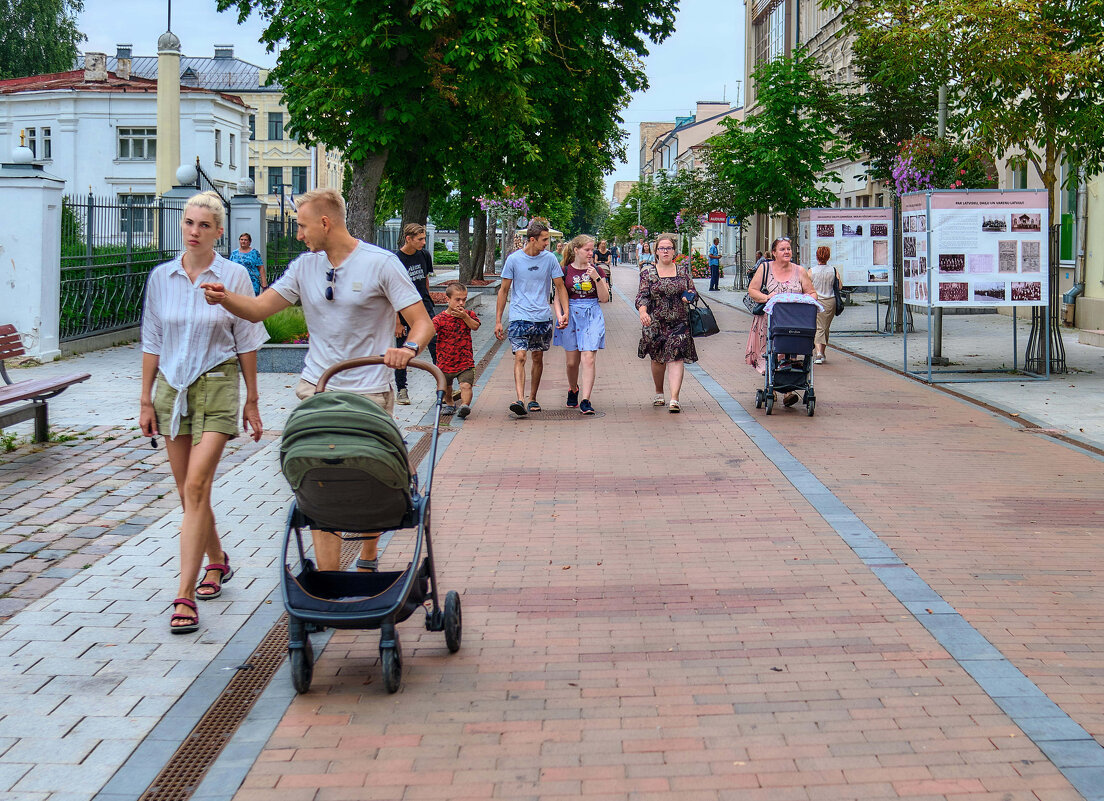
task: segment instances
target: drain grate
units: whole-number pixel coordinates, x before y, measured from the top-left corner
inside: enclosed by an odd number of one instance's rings
[[[561,409],[546,409],[540,412],[529,413],[523,417],[519,417],[511,413],[507,415],[510,419],[517,420],[523,419],[527,420],[552,422],[569,421],[585,421],[589,419],[601,418],[605,416],[605,412],[596,412],[592,415],[582,415],[577,409],[571,408],[565,408]]]

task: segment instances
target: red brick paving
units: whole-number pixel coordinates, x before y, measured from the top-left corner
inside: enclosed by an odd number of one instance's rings
[[[464,647],[450,657],[440,634],[425,632],[419,615],[399,627],[405,654],[404,687],[388,696],[379,677],[377,632],[337,632],[318,661],[312,692],[295,700],[238,794],[237,799],[577,799],[1072,799],[1078,796],[1055,768],[905,610],[690,377],[683,390],[681,416],[653,408],[646,364],[636,359],[632,311],[617,300],[604,308],[611,328],[593,401],[607,417],[558,422],[506,419],[513,383],[507,359],[490,376],[473,414],[441,460],[433,493],[441,586],[461,591],[464,605]],[[1099,598],[1090,486],[1100,487],[1101,465],[1055,444],[1022,435],[1004,421],[864,363],[836,356],[817,376],[817,417],[782,410],[761,421],[898,553],[1085,727],[1099,733]],[[698,345],[704,367],[747,407],[760,378],[742,363],[744,335],[720,334]],[[554,409],[566,389],[560,351],[551,352],[540,400]],[[1047,510],[1085,500],[1081,514],[1025,513],[1048,498]],[[746,330],[746,315],[717,308],[723,330]]]

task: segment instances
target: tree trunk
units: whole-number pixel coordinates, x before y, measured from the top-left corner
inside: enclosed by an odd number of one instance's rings
[[[512,250],[513,238],[513,233],[516,227],[517,218],[515,215],[511,215],[503,220],[503,230],[500,239],[501,257],[504,264],[506,258]]]
[[[459,260],[459,279],[460,283],[467,285],[474,279],[474,274],[471,257],[470,214],[461,213],[458,222],[458,240],[457,245]]]
[[[402,223],[403,227],[411,223],[426,225],[428,216],[429,196],[428,190],[424,185],[406,186],[404,193],[402,216]]]
[[[471,258],[474,280],[483,280],[486,245],[487,216],[485,212],[479,211],[475,214],[472,235],[472,251]]]
[[[486,237],[486,247],[487,249],[484,262],[485,267],[479,277],[485,280],[485,276],[487,272],[495,273],[495,250],[497,242],[497,221],[494,214],[488,212],[488,219]]]
[[[365,160],[353,163],[349,197],[347,199],[347,226],[352,235],[364,241],[374,243],[376,238],[376,227],[375,212],[376,200],[389,155],[388,149],[384,149]]]

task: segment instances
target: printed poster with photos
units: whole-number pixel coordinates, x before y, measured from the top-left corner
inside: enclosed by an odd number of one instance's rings
[[[893,212],[888,208],[814,208],[801,211],[799,218],[799,233],[802,265],[810,269],[817,264],[816,250],[824,245],[831,249],[831,256],[828,263],[839,270],[844,286],[891,286],[893,279],[892,265],[894,241]]]
[[[1047,250],[1048,210],[1046,190],[948,190],[902,196],[904,300],[936,306],[1043,306],[1048,300]]]

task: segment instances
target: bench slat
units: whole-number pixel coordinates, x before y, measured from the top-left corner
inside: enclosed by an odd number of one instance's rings
[[[75,384],[88,380],[92,375],[86,374],[74,374],[53,378],[32,379],[21,381],[5,386],[0,386],[0,404],[12,403],[17,401],[34,399],[44,395],[49,395]]]
[[[21,340],[14,326],[10,324],[0,325],[0,360],[21,356],[25,353]]]

